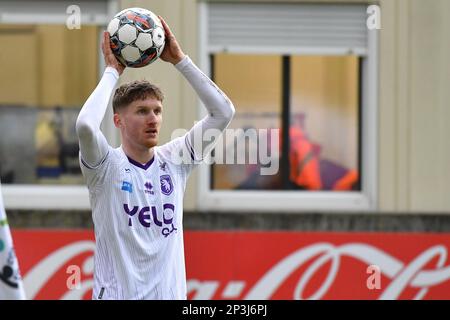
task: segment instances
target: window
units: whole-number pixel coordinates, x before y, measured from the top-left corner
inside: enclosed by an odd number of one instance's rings
[[[98,28],[94,26],[85,26],[79,30],[68,30],[65,26],[53,25],[2,25],[0,29],[0,40],[4,48],[0,65],[2,70],[0,104],[0,170],[2,184],[83,184],[78,161],[78,143],[75,132],[75,122],[80,108],[96,84],[98,75]]]
[[[234,119],[229,128],[234,129],[243,129],[245,133],[257,133],[257,129],[279,129],[281,124],[282,64],[282,57],[274,55],[240,55],[218,54],[214,56],[213,78],[220,88],[225,91],[233,102],[238,108]],[[250,163],[249,155],[256,153],[256,144],[254,140],[248,145],[240,143],[235,143],[234,139],[224,140],[225,156],[230,148],[235,150],[236,156],[235,163],[215,164],[211,167],[212,179],[212,190],[264,189],[277,188],[271,181],[277,176],[261,175],[258,169],[260,165],[257,158]],[[245,164],[237,163],[237,153],[245,153],[246,159]],[[236,137],[239,141],[243,141],[243,137]],[[254,74],[259,74],[256,80]]]
[[[17,1],[3,1],[0,5],[2,15],[0,23],[0,40],[2,44],[0,63],[2,74],[0,81],[0,172],[6,208],[84,209],[89,208],[87,189],[84,185],[78,161],[78,143],[75,131],[75,122],[81,107],[97,84],[100,71],[103,67],[99,47],[100,33],[114,12],[118,11],[117,3],[113,1],[76,1],[40,2],[21,0]],[[69,16],[75,12],[67,10],[76,3],[81,10],[81,29],[70,29],[65,26]],[[105,123],[105,131],[111,132],[109,125]],[[114,140],[114,136],[106,134],[110,140]]]
[[[291,80],[290,91],[290,142],[289,161],[290,171],[288,183],[297,188],[314,191],[320,190],[333,191],[360,191],[360,175],[359,164],[360,160],[359,127],[360,102],[359,97],[361,84],[359,77],[359,57],[350,55],[344,56],[293,56],[289,59]]]
[[[299,211],[303,209],[328,210],[356,210],[375,209],[376,142],[376,33],[366,28],[366,5],[294,4],[243,4],[209,3],[200,5],[203,65],[217,84],[229,95],[236,108],[235,118],[229,128],[234,130],[234,134],[224,135],[223,142],[214,151],[215,164],[202,167],[199,205],[205,210]],[[267,154],[277,154],[278,170],[271,175],[261,174],[261,167],[267,164],[250,155],[261,154],[261,146],[268,146]],[[231,150],[245,154],[246,162],[217,162],[217,154],[224,154]],[[252,144],[252,138],[260,130],[266,130],[266,142],[260,145],[262,135],[256,138],[257,143]]]
[[[216,54],[213,59],[213,78],[221,88],[227,92],[234,104],[238,106],[236,116],[230,127],[234,129],[242,129],[246,132],[259,129],[280,130],[282,122],[282,108],[289,114],[289,152],[280,149],[281,158],[288,158],[287,166],[270,175],[262,175],[259,169],[260,163],[254,160],[251,164],[248,154],[257,153],[257,147],[236,142],[236,146],[241,146],[246,149],[235,151],[247,153],[246,164],[212,164],[212,190],[332,190],[339,191],[360,190],[359,175],[358,129],[359,125],[359,58],[354,56],[289,56],[284,59],[288,64],[290,79],[289,83],[283,83],[283,60],[283,56]],[[288,89],[290,93],[289,104],[282,106],[282,95]],[[226,141],[224,153],[235,146],[235,141]],[[282,174],[285,168],[288,175]]]

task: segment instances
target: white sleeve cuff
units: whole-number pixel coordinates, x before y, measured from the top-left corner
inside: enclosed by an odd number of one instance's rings
[[[105,74],[108,73],[113,74],[116,79],[119,79],[119,74],[117,70],[115,68],[111,67],[107,66],[104,72]]]
[[[184,55],[186,56],[179,62],[174,66],[180,71],[180,72],[188,65],[192,63],[192,62],[188,55]]]

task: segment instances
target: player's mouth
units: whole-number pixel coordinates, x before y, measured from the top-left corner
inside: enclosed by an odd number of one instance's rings
[[[156,138],[158,134],[158,130],[153,128],[150,128],[145,131],[145,132],[148,136],[152,138]]]

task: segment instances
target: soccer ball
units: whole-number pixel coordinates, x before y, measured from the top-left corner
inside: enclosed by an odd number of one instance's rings
[[[128,67],[137,68],[148,65],[157,60],[164,48],[165,42],[165,34],[164,29],[160,20],[154,13],[148,10],[140,8],[128,8],[115,15],[108,25],[107,30],[110,35],[110,43],[112,51],[119,61],[124,65]]]

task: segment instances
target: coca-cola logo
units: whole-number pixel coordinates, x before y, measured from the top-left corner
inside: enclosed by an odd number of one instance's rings
[[[92,280],[94,268],[93,254],[95,249],[95,242],[87,240],[89,241],[79,241],[64,246],[51,253],[36,264],[23,276],[25,291],[27,299],[34,299],[45,286],[50,279],[59,271],[61,272],[61,268],[69,261],[75,257],[86,252],[90,253],[80,266],[84,274],[88,279],[83,281],[78,285],[78,289],[73,290],[67,289],[60,299],[67,300],[81,300],[93,287],[93,280]],[[66,286],[66,281],[62,285]]]
[[[408,287],[412,287],[418,290],[413,299],[425,299],[429,288],[444,283],[450,280],[450,267],[447,260],[447,249],[445,245],[436,244],[417,254],[414,259],[404,262],[376,246],[365,243],[354,242],[337,245],[325,242],[320,242],[301,247],[273,263],[257,281],[248,281],[240,279],[214,279],[204,280],[188,277],[187,284],[188,296],[193,299],[231,298],[254,299],[271,299],[274,295],[295,272],[302,268],[304,269],[292,290],[285,299],[322,299],[335,285],[337,276],[342,272],[341,260],[351,258],[354,262],[366,265],[376,265],[384,276],[391,280],[379,290],[378,299],[398,299],[404,290]],[[51,253],[34,265],[24,276],[24,284],[28,299],[33,299],[60,268],[76,256],[87,252],[91,253],[82,262],[81,269],[86,277],[77,289],[71,290],[67,289],[60,299],[82,299],[93,288],[93,254],[96,244],[92,241],[78,241],[64,246]],[[316,289],[307,293],[305,289],[316,276],[322,272],[321,280]],[[331,266],[324,269],[324,265]],[[221,291],[218,297],[219,287]]]
[[[344,256],[352,257],[367,265],[374,265],[379,266],[381,272],[393,281],[380,293],[379,299],[397,299],[404,289],[408,286],[420,288],[419,292],[413,299],[421,299],[425,297],[429,287],[450,280],[450,266],[445,266],[447,259],[447,250],[445,246],[437,245],[421,253],[412,261],[406,264],[374,246],[358,243],[351,243],[339,246],[327,243],[318,243],[298,250],[280,261],[263,276],[251,289],[244,299],[269,299],[275,291],[292,272],[311,259],[315,259],[301,276],[293,293],[292,299],[321,299],[333,284],[339,271],[340,259]],[[304,289],[310,280],[324,264],[331,261],[331,267],[322,284],[311,296],[304,296]],[[434,270],[423,270],[424,266],[436,258],[439,259]]]

